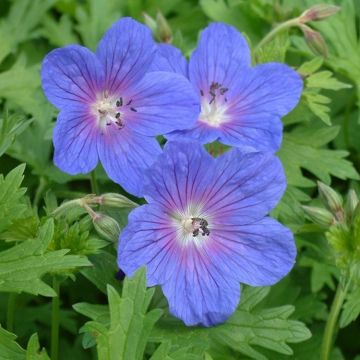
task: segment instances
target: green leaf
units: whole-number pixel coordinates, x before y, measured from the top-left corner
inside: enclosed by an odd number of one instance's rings
[[[100,0],[89,0],[82,6],[77,6],[75,15],[78,22],[76,29],[81,35],[82,40],[85,46],[89,47],[91,49],[96,49],[97,43],[111,24],[117,20],[121,15],[118,9],[118,2],[113,0],[104,2]]]
[[[329,56],[327,60],[327,65],[334,70],[350,79],[355,83],[357,92],[357,105],[360,106],[360,58],[358,30],[358,10],[354,6],[359,2],[351,0],[343,0],[341,3],[341,10],[334,16],[325,21],[314,22],[313,26],[317,28],[325,38],[329,48]],[[307,0],[308,4],[312,4],[312,0]]]
[[[5,98],[12,103],[22,108],[26,112],[32,113],[32,110],[38,106],[36,99],[33,95],[39,87],[40,83],[38,72],[39,71],[37,66],[33,66],[27,67],[26,64],[25,57],[20,55],[17,58],[16,62],[10,69],[0,73],[0,97]],[[32,97],[28,95],[32,93]]]
[[[171,342],[163,342],[156,350],[151,357],[150,360],[203,360],[204,358],[201,356],[194,355],[189,352],[189,347],[174,350],[173,348],[172,350]],[[209,360],[212,358],[210,357],[205,355],[205,359],[205,360]]]
[[[323,58],[321,57],[316,57],[311,60],[303,63],[297,70],[299,74],[305,77],[310,75],[317,71],[322,65],[323,63]]]
[[[17,135],[21,134],[30,124],[34,119],[25,120],[23,116],[19,115],[5,115],[4,118],[0,118],[0,156],[2,156],[14,141]]]
[[[40,346],[38,336],[37,334],[33,334],[29,340],[27,347],[26,356],[26,360],[50,360],[49,356],[47,354],[45,349],[40,350]]]
[[[74,305],[74,309],[93,319],[93,321],[87,322],[80,331],[89,333],[96,338],[98,356],[99,360],[138,360],[142,359],[149,334],[155,323],[162,314],[161,310],[157,309],[147,312],[149,304],[155,289],[146,289],[146,282],[145,269],[143,268],[136,272],[132,279],[126,278],[123,285],[122,295],[119,294],[112,286],[108,285],[107,290],[109,304],[110,324],[106,324],[106,319],[103,313],[103,308],[88,304]],[[102,317],[98,316],[102,313]]]
[[[245,287],[242,294],[240,305],[233,315],[223,324],[212,328],[189,328],[172,319],[164,320],[157,324],[151,335],[151,341],[158,342],[171,341],[172,344],[181,347],[190,345],[194,348],[193,352],[201,354],[210,349],[213,342],[228,346],[234,350],[257,360],[264,360],[268,358],[257,350],[259,346],[283,354],[291,355],[293,353],[288,343],[296,343],[304,341],[311,337],[311,333],[302,322],[289,319],[289,316],[295,311],[294,307],[289,305],[265,309],[259,305],[268,294],[271,288],[259,287],[255,288]]]
[[[323,182],[327,184],[331,183],[331,175],[343,179],[359,179],[359,175],[351,163],[344,158],[348,156],[348,151],[327,149],[322,147],[336,137],[339,131],[339,127],[323,127],[321,128],[313,126],[299,126],[294,131],[285,134],[282,146],[278,154],[282,161],[285,169],[288,184],[300,187],[309,187],[314,186],[314,182],[303,176],[301,169],[305,169],[313,174]]]
[[[90,281],[101,291],[106,294],[107,290],[106,288],[108,284],[115,288],[115,289],[120,290],[120,282],[116,279],[116,275],[118,271],[118,268],[116,264],[116,257],[108,252],[106,251],[101,251],[100,253],[89,257],[90,262],[94,265],[91,267],[82,269],[81,273]]]
[[[255,52],[256,63],[279,62],[285,62],[285,57],[287,50],[289,46],[289,37],[287,32],[282,32],[271,41],[260,48]]]
[[[37,334],[33,334],[29,340],[27,347],[27,350],[25,350],[15,341],[17,336],[7,331],[0,326],[0,359],[3,360],[50,360],[47,354],[45,349],[40,350],[39,340]]]
[[[341,82],[335,78],[333,77],[333,73],[330,71],[321,71],[316,73],[309,76],[306,80],[306,87],[309,88],[330,89],[328,90],[338,90],[346,88],[351,88],[351,86],[352,85]]]
[[[329,115],[330,111],[330,107],[326,105],[331,102],[330,98],[329,98],[314,91],[306,91],[303,93],[303,97],[306,101],[309,108],[313,113],[313,114],[319,118],[327,125],[331,125],[331,120]]]
[[[54,230],[54,224],[52,219],[49,219],[39,230],[38,238],[28,240],[7,250],[0,252],[0,291],[11,292],[27,292],[35,295],[52,296],[56,295],[55,291],[41,279],[46,273],[64,273],[74,268],[91,265],[86,257],[74,255],[67,255],[68,250],[48,251],[47,248],[53,236]]]
[[[61,16],[60,19],[56,19],[49,15],[45,15],[42,22],[43,27],[42,32],[43,36],[47,38],[54,46],[59,47],[65,46],[69,44],[74,44],[79,43],[79,41],[73,30],[73,24],[70,17],[66,15]]]
[[[255,40],[259,38],[263,22],[259,17],[252,12],[251,6],[251,2],[216,0],[201,0],[200,4],[203,11],[209,18],[215,21],[223,22],[239,28],[242,32],[254,36]]]
[[[360,313],[360,287],[358,287],[346,295],[346,298],[340,318],[340,327],[343,328],[347,326],[353,321],[357,319]]]
[[[23,174],[25,167],[25,163],[17,167],[7,174],[6,178],[0,173],[0,232],[4,231],[11,222],[15,219],[19,218],[25,211],[27,207],[22,199],[26,189],[20,187],[23,179]]]
[[[17,337],[16,335],[9,332],[4,329],[0,326],[0,359],[3,360],[25,360],[25,355],[26,353],[24,349],[22,349],[20,345],[15,341]]]

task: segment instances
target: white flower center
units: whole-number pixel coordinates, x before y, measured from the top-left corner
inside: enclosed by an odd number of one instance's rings
[[[121,97],[117,98],[113,96],[109,96],[109,95],[106,91],[98,95],[98,99],[92,106],[92,110],[97,120],[97,124],[103,133],[107,128],[115,127],[117,129],[122,129],[125,125],[124,119],[125,115],[129,110],[133,112],[138,112],[133,106],[129,106],[132,104],[132,100],[125,100]]]
[[[200,93],[202,97],[201,106],[201,112],[199,117],[199,121],[201,121],[213,127],[219,127],[223,123],[229,121],[229,117],[226,113],[228,108],[226,95],[228,88],[223,87],[220,83],[212,82],[207,93],[200,89]]]
[[[227,108],[225,104],[218,104],[215,99],[215,101],[214,101],[210,104],[208,99],[204,99],[202,102],[201,107],[201,111],[200,115],[199,120],[206,123],[211,126],[216,127],[218,127],[223,123],[228,121],[228,117],[226,113]]]
[[[194,244],[197,246],[202,246],[207,239],[210,234],[211,230],[211,226],[209,224],[210,218],[207,214],[202,211],[202,206],[191,204],[193,205],[189,205],[185,211],[178,210],[171,215],[174,225],[177,231],[177,238],[180,243],[185,246],[190,244]]]

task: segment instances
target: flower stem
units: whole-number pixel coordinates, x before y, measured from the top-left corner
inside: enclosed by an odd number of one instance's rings
[[[6,323],[7,329],[9,332],[13,332],[14,328],[14,319],[16,304],[17,294],[13,293],[10,293],[8,298],[7,313],[7,321]]]
[[[329,360],[331,351],[332,350],[333,340],[335,329],[340,311],[345,298],[348,286],[344,288],[339,282],[336,292],[335,297],[332,303],[329,315],[326,324],[322,342],[321,349],[321,353],[320,360]]]
[[[57,295],[57,296],[53,297],[52,302],[51,328],[51,360],[58,360],[59,350],[59,335],[60,303],[60,281],[55,275],[53,278],[53,288]]]
[[[95,170],[91,171],[90,177],[91,189],[92,193],[97,194],[99,194],[99,190],[97,182]]]
[[[293,26],[298,26],[299,24],[299,20],[298,18],[294,18],[289,20],[282,23],[277,26],[271,31],[259,42],[255,48],[255,52],[259,50],[262,47],[276,36],[280,32]]]
[[[46,179],[42,176],[41,176],[39,180],[39,184],[36,190],[33,202],[33,206],[36,207],[37,207],[41,199],[41,197],[46,187],[47,183]]]

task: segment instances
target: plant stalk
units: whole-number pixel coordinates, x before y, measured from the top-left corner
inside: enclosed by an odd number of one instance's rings
[[[52,302],[51,328],[51,360],[58,360],[59,354],[59,330],[60,322],[59,324],[60,318],[60,281],[55,275],[53,278],[53,288],[57,295],[57,296],[53,297]]]
[[[33,206],[36,207],[39,205],[41,198],[42,195],[45,189],[46,189],[47,183],[46,179],[42,176],[41,176],[39,180],[39,184],[36,190],[33,202]]]
[[[255,52],[257,51],[267,43],[273,39],[277,34],[284,30],[294,26],[299,26],[299,20],[298,18],[294,18],[286,21],[282,23],[277,26],[272,30],[259,42],[255,48]]]
[[[320,360],[329,360],[332,348],[334,335],[337,322],[341,308],[345,298],[348,286],[344,288],[339,282],[334,299],[332,303],[329,315],[326,324],[322,342]]]
[[[10,293],[8,297],[7,314],[7,320],[6,325],[7,329],[9,332],[13,332],[14,330],[14,320],[16,305],[17,294],[15,293]]]
[[[91,189],[92,193],[97,194],[99,194],[99,188],[97,182],[95,170],[93,170],[90,175],[91,177],[90,176]]]

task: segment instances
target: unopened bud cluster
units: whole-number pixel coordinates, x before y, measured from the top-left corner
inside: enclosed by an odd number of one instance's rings
[[[306,24],[312,21],[319,21],[327,18],[337,13],[340,9],[340,7],[334,5],[326,4],[319,4],[313,6],[302,13],[298,19],[298,25],[302,31],[304,35],[305,40],[311,51],[316,55],[327,57],[328,53],[326,42],[320,32],[316,31]]]
[[[302,206],[306,215],[312,222],[325,228],[326,230],[326,237],[335,255],[336,263],[339,268],[349,269],[352,264],[360,262],[360,208],[359,199],[354,190],[350,190],[344,203],[343,197],[330,187],[320,182],[319,181],[318,186],[320,198],[325,207],[324,208],[307,206]]]
[[[344,208],[342,197],[334,190],[329,186],[321,182],[318,182],[318,189],[320,198],[325,207],[325,208],[306,206],[302,207],[307,217],[316,224],[327,227],[336,224],[345,224],[352,218],[359,201],[356,194],[352,189],[348,194],[346,202],[346,207]]]
[[[93,208],[100,205],[104,207],[113,208],[134,208],[138,206],[136,203],[124,196],[116,193],[107,193],[99,196],[91,194],[79,199],[72,200],[65,202],[54,211],[53,215],[56,217],[64,216],[72,210],[76,209],[85,210],[91,218],[95,229],[99,236],[109,241],[114,242],[118,240],[121,229],[117,221],[113,218],[105,214],[96,212]]]

